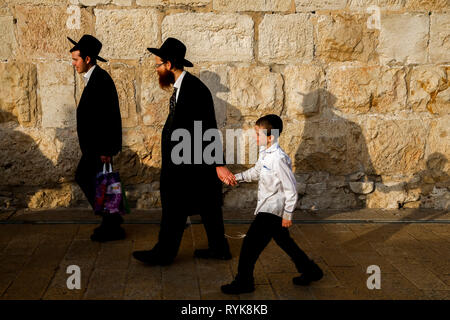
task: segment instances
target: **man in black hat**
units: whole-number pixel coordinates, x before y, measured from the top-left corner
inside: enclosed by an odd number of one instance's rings
[[[93,208],[95,199],[95,183],[96,175],[103,170],[103,164],[112,162],[112,157],[122,150],[122,130],[118,96],[113,80],[108,73],[97,65],[96,60],[107,62],[98,55],[102,46],[101,41],[90,35],[84,35],[78,43],[68,38],[75,46],[70,50],[72,57],[72,64],[78,73],[84,73],[83,78],[85,86],[77,108],[77,130],[82,156],[76,170],[75,179],[84,193]],[[91,240],[101,242],[121,239],[125,238],[125,233],[120,224],[124,221],[119,214],[104,214],[102,218],[102,224],[96,228],[91,236]]]
[[[192,63],[185,59],[186,48],[184,44],[175,38],[168,38],[160,48],[147,48],[155,57],[155,67],[158,74],[160,87],[166,90],[173,85],[174,89],[170,102],[169,114],[162,132],[162,142],[161,146],[162,162],[160,181],[160,188],[162,208],[162,215],[158,242],[151,251],[133,251],[133,256],[139,261],[149,264],[166,265],[172,263],[178,252],[188,215],[200,214],[208,237],[209,248],[195,250],[194,255],[199,258],[212,258],[226,260],[231,259],[229,246],[224,234],[224,228],[222,210],[222,181],[233,186],[237,183],[233,175],[225,166],[221,141],[213,141],[219,144],[222,160],[211,163],[203,158],[207,143],[201,141],[199,149],[195,148],[194,135],[194,130],[200,131],[202,137],[207,129],[217,130],[214,106],[212,96],[207,86],[191,73],[184,71],[184,66],[193,67]],[[192,142],[187,152],[189,160],[181,163],[174,161],[173,154],[174,148],[179,142],[171,135],[178,129],[189,133]]]

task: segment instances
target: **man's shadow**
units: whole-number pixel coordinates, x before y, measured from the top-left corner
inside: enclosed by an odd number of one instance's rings
[[[298,208],[303,210],[366,208],[365,195],[357,195],[350,190],[348,184],[351,180],[357,182],[381,182],[381,177],[376,173],[369,155],[362,129],[358,124],[341,117],[334,112],[337,98],[325,89],[318,89],[303,95],[302,104],[312,105],[317,104],[316,112],[310,112],[306,115],[300,144],[292,161],[296,166],[295,172],[300,183],[305,189],[299,197]]]
[[[41,151],[38,143],[30,136],[21,131],[19,122],[17,116],[9,112],[0,110],[0,138],[3,142],[0,147],[0,190],[2,194],[0,197],[0,208],[6,209],[10,208],[14,209],[26,207],[37,192],[45,188],[57,189],[61,187],[59,183],[60,179],[59,175],[55,174],[56,168],[55,164]]]
[[[428,179],[433,183],[421,188],[419,194],[429,194],[434,185],[448,187],[449,183],[448,174],[443,170],[447,160],[444,155],[437,153],[431,154],[427,161],[427,169],[416,174],[410,181],[392,186],[386,186],[373,167],[363,133],[359,125],[341,117],[334,112],[337,98],[333,94],[323,89],[319,89],[303,95],[304,101],[308,103],[317,102],[320,107],[316,112],[306,117],[305,125],[300,144],[295,155],[296,173],[304,187],[299,202],[300,209],[332,209],[350,211],[368,207],[365,195],[352,193],[348,185],[350,181],[361,182],[372,182],[379,192],[403,191],[407,192],[424,186],[423,180]],[[402,218],[398,222],[412,220],[416,218],[427,219],[435,219],[446,212],[425,211],[421,209],[431,207],[426,205],[426,198],[422,198],[418,208],[413,210],[408,216]],[[358,238],[348,242],[347,244],[369,239],[381,234],[388,238],[401,229],[406,224],[401,223],[393,225],[384,225],[366,234],[363,239]],[[398,209],[403,208],[407,201],[398,201]]]

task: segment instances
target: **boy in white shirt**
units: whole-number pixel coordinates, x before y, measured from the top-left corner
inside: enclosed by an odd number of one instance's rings
[[[278,143],[278,136],[282,133],[283,124],[280,116],[269,114],[257,120],[255,127],[257,143],[260,148],[259,158],[255,166],[244,172],[235,175],[237,181],[251,182],[258,179],[258,201],[255,213],[256,217],[249,229],[243,241],[239,261],[238,272],[234,281],[221,287],[222,292],[229,294],[240,294],[254,291],[254,283],[253,272],[255,264],[260,254],[272,239],[288,254],[293,261],[297,269],[303,275],[293,278],[294,285],[307,285],[312,281],[320,280],[323,275],[322,271],[298,246],[290,236],[288,229],[292,224],[292,216],[297,200],[296,180],[292,171],[291,161],[289,157],[280,147]]]

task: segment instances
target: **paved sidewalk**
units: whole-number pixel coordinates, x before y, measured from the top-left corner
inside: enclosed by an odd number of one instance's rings
[[[325,275],[322,280],[307,287],[297,287],[292,284],[292,278],[298,275],[288,256],[272,241],[258,260],[255,271],[257,287],[255,293],[230,296],[221,293],[219,286],[232,280],[237,268],[239,251],[242,243],[236,236],[247,231],[249,222],[253,219],[252,210],[225,211],[226,233],[231,236],[229,240],[233,257],[231,261],[204,260],[193,258],[193,249],[206,247],[207,241],[203,227],[195,216],[192,217],[193,224],[185,230],[180,252],[174,264],[170,266],[146,266],[134,260],[131,255],[133,250],[150,249],[158,237],[160,210],[137,211],[126,217],[124,227],[127,233],[125,240],[101,244],[92,242],[89,238],[99,219],[93,216],[89,210],[63,209],[47,211],[0,212],[0,299],[246,299],[450,299],[450,212],[443,211],[406,209],[402,210],[378,210],[295,212],[296,223],[290,230],[297,243],[323,268]],[[69,290],[66,286],[67,275],[66,270],[69,265],[78,265],[81,269],[81,290]],[[378,265],[381,270],[381,290],[368,290],[366,283],[369,276],[366,271],[369,265]]]

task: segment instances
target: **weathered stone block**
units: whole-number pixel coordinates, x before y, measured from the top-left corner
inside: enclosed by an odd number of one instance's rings
[[[259,60],[265,63],[287,64],[292,63],[307,63],[313,60],[313,27],[310,18],[310,14],[301,14],[279,15],[281,14],[265,15],[259,26]]]
[[[449,178],[450,166],[450,117],[448,114],[440,118],[432,120],[429,127],[429,131],[427,141],[426,152],[427,168],[434,171],[434,176],[439,177],[437,183],[440,178],[447,179]]]
[[[427,12],[431,11],[440,12],[449,11],[449,4],[448,0],[405,0],[405,8],[409,11],[418,11]]]
[[[237,67],[231,68],[229,76],[230,86],[230,103],[232,107],[228,108],[227,123],[243,121],[245,117],[255,120],[261,116],[271,113],[280,114],[283,106],[283,81],[281,75],[270,71],[269,67]]]
[[[184,5],[194,7],[199,7],[208,5],[212,0],[136,0],[136,4],[142,6],[166,6],[168,5],[173,6]]]
[[[114,160],[117,167],[120,168],[121,178],[125,185],[146,183],[150,183],[158,179],[159,172],[161,165],[161,145],[160,141],[161,137],[161,129],[148,126],[142,126],[123,130],[123,150]]]
[[[429,65],[425,66],[420,66],[413,68],[410,74],[408,102],[409,107],[416,112],[423,112],[427,111],[433,114],[448,114],[450,111],[450,97],[449,82],[447,75],[446,68]]]
[[[429,120],[382,120],[371,118],[366,121],[364,132],[371,161],[377,174],[382,175],[405,174],[409,174],[417,172],[423,168],[425,164],[424,162],[425,148],[429,123]]]
[[[450,14],[444,14],[434,13],[431,15],[430,38],[430,62],[438,64],[450,63]],[[450,11],[450,3],[448,8]]]
[[[132,65],[121,63],[113,63],[105,69],[109,72],[115,84],[119,99],[119,103],[122,120],[122,127],[132,127],[138,125],[139,121],[137,112],[136,97],[136,67]]]
[[[398,63],[402,64],[427,63],[427,48],[429,25],[429,18],[428,14],[417,14],[405,13],[403,14],[381,14],[381,27],[378,51],[380,58],[380,63],[385,64]]]
[[[346,5],[346,0],[311,0],[295,0],[296,10],[298,12],[312,11],[321,10],[335,10],[344,9]]]
[[[405,202],[407,198],[407,194],[404,188],[404,182],[389,181],[389,182],[380,183],[376,183],[374,192],[368,194],[366,199],[367,208],[376,208],[395,209],[399,209],[399,203]]]
[[[0,59],[9,59],[14,56],[16,52],[17,44],[16,39],[14,33],[14,24],[12,16],[0,16],[0,28],[2,31],[0,35]]]
[[[234,108],[229,104],[230,94],[228,75],[230,68],[224,65],[219,65],[206,68],[201,68],[199,77],[208,87],[213,97],[216,119],[217,124],[218,128],[222,128],[226,125],[227,117],[227,109]]]
[[[67,40],[67,36],[76,41],[80,39],[83,34],[93,34],[93,17],[87,9],[80,9],[80,29],[69,29],[72,13],[67,11],[67,7],[49,6],[15,6],[15,16],[17,20],[17,32],[20,51],[17,54],[26,59],[33,58],[65,58],[70,59],[70,50],[74,45]]]
[[[251,1],[229,0],[213,0],[213,9],[220,11],[282,11],[288,11],[291,6],[291,2],[284,0],[255,0]]]
[[[140,83],[141,83],[140,90],[140,112],[144,124],[146,125],[163,126],[168,115],[169,111],[169,103],[171,92],[161,89],[159,85],[157,73],[154,66],[155,63],[153,58],[147,58],[143,63],[141,68]]]
[[[378,62],[378,56],[376,52],[378,41],[379,31],[376,29],[369,29],[367,25],[368,15],[356,14],[339,13],[335,14],[319,15],[316,20],[317,28],[316,36],[317,34],[316,56],[324,62],[337,61],[351,61],[355,60],[363,62]]]
[[[77,138],[74,130],[32,128],[24,128],[10,122],[7,126],[2,126],[0,130],[1,141],[4,141],[0,145],[0,166],[1,174],[3,179],[2,184],[6,185],[27,186],[52,186],[57,183],[69,181],[73,180],[75,168],[79,159],[79,151]]]
[[[44,61],[37,64],[38,79],[39,85],[39,95],[41,103],[42,115],[42,126],[45,128],[60,128],[76,126],[76,106],[74,96],[74,69],[69,62],[56,62]]]
[[[308,118],[303,121],[284,122],[284,126],[283,133],[280,139],[280,143],[284,149],[292,159],[294,167],[295,173],[312,173],[323,172],[335,175],[345,175],[360,171],[369,174],[373,173],[373,169],[368,152],[366,142],[361,128],[358,124],[343,118],[337,116],[332,119],[317,119],[313,120]],[[323,182],[325,178],[322,177],[315,182],[309,179],[306,183],[314,183]]]
[[[151,9],[95,9],[96,22],[95,29],[97,37],[103,43],[103,47],[101,56],[105,58],[124,59],[138,59],[144,56],[148,52],[147,47],[159,47],[160,44],[159,35],[160,37],[158,11]]]
[[[346,113],[358,113],[360,114],[369,112],[384,113],[390,113],[406,109],[406,93],[405,72],[404,68],[398,67],[393,68],[352,64],[334,64],[329,66],[327,73],[327,80],[329,92],[328,107],[334,107]]]
[[[186,58],[192,62],[211,61],[217,62],[222,61],[232,62],[247,61],[252,61],[253,57],[253,21],[250,16],[235,14],[195,13],[182,13],[170,15],[165,17],[162,24],[162,39],[164,40],[169,37],[174,37],[182,41],[187,47]]]
[[[290,66],[286,67],[283,73],[285,82],[284,86],[285,90],[285,103],[286,115],[293,119],[300,118],[298,117],[314,115],[318,113],[320,109],[320,91],[319,89],[324,87],[325,83],[324,73],[320,67],[312,65],[304,65],[300,66]]]
[[[0,123],[10,121],[14,121],[19,123],[24,126],[31,126],[35,124],[38,115],[37,104],[37,74],[35,65],[27,63],[0,63],[0,81],[2,85],[0,87]]]
[[[350,188],[354,193],[363,194],[367,194],[371,193],[374,189],[374,182],[370,182],[372,181],[368,182],[350,182],[349,184]]]
[[[357,11],[366,11],[366,13],[369,7],[375,6],[379,8],[384,11],[385,10],[394,11],[401,10],[404,8],[405,4],[405,0],[349,0],[347,6],[349,9]]]

